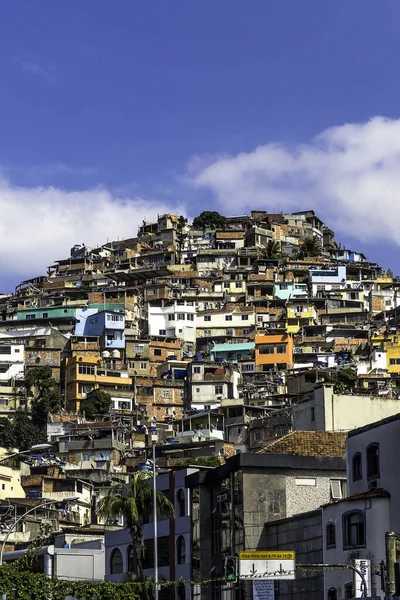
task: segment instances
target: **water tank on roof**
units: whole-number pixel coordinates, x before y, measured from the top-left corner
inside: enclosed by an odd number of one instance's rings
[[[120,358],[121,355],[119,350],[115,349],[113,349],[111,354],[112,358]]]
[[[194,361],[202,361],[203,359],[202,355],[200,354],[196,354],[194,357]]]
[[[142,462],[137,465],[139,471],[150,471],[150,466],[146,463]]]
[[[170,360],[177,360],[177,356],[171,355],[172,356],[168,356],[167,358],[168,362]]]
[[[110,352],[106,350],[102,352],[102,357],[105,358],[109,358],[110,356]]]
[[[224,359],[221,357],[216,357],[215,362],[219,364],[223,363]]]

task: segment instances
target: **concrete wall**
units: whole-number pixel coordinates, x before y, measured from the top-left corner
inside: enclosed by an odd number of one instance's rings
[[[385,596],[380,588],[381,582],[380,578],[375,574],[379,569],[380,562],[385,560],[385,532],[391,531],[389,503],[388,498],[375,498],[367,502],[363,500],[337,503],[323,508],[323,533],[324,563],[343,564],[350,564],[356,554],[358,558],[370,559],[373,566],[372,585],[371,596]],[[364,511],[366,522],[366,548],[358,548],[354,551],[348,550],[343,550],[343,514],[351,510],[360,510]],[[343,570],[326,571],[324,575],[324,588],[328,591],[332,586],[338,590],[337,598],[345,598],[344,587],[346,583],[353,580],[353,575],[351,571]],[[326,527],[328,523],[334,523],[336,531],[336,547],[326,549]]]
[[[54,576],[63,579],[89,581],[103,581],[105,573],[104,549],[74,548],[67,549],[61,548],[55,548],[53,571]]]
[[[314,399],[300,404],[292,408],[293,429],[298,430],[327,431],[348,431],[382,419],[400,412],[400,402],[397,400],[372,396],[361,396],[350,394],[345,395],[333,394],[333,386],[322,386],[314,391]]]

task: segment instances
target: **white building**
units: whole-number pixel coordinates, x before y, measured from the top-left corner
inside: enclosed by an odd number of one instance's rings
[[[190,581],[191,547],[191,518],[190,511],[189,490],[185,488],[185,476],[195,473],[197,469],[183,469],[170,473],[157,475],[157,489],[164,492],[175,506],[175,520],[164,519],[158,520],[158,556],[159,576],[161,580],[174,581],[181,578]],[[105,537],[105,579],[116,582],[124,580],[133,569],[133,558],[132,539],[128,529],[120,529],[113,531],[107,531]],[[153,544],[154,536],[154,530],[152,520],[144,526],[145,549],[144,570],[145,577],[154,577],[154,548]],[[183,589],[178,586],[175,598],[179,600],[183,598],[190,598],[190,584],[188,583]]]
[[[220,363],[212,361],[208,361],[200,359],[194,361],[188,365],[188,394],[191,407],[197,410],[211,410],[217,408],[221,405],[221,401],[227,399],[238,399],[240,396],[240,386],[242,382],[242,378],[239,365],[232,363]]]
[[[314,394],[311,400],[300,403],[292,408],[292,419],[293,429],[298,430],[331,431],[349,431],[367,424],[395,415],[400,412],[400,401],[395,399],[372,396],[348,394],[334,394],[332,385],[324,384],[314,390]]]
[[[22,384],[24,379],[25,361],[24,356],[24,345],[21,343],[0,343],[0,412],[10,413],[10,411],[14,412],[18,408],[23,405],[25,400],[23,395],[20,393]]]
[[[211,309],[202,311],[197,314],[196,330],[198,338],[207,337],[225,337],[242,336],[246,337],[254,327],[255,323],[255,313],[253,307],[247,307],[242,310],[219,310]]]
[[[385,534],[389,532],[400,532],[400,513],[398,509],[400,498],[400,488],[397,449],[400,432],[400,413],[370,424],[350,432],[346,447],[347,459],[347,469],[348,497],[340,500],[339,494],[337,503],[323,507],[324,552],[324,563],[348,563],[355,558],[371,560],[371,589],[367,596],[386,596],[381,589],[380,565],[383,560],[386,564]],[[348,572],[337,571],[332,572],[326,571],[324,589],[332,590],[331,597],[348,597],[352,578]]]
[[[310,268],[309,273],[309,280],[312,290],[312,296],[316,297],[318,291],[329,291],[346,287],[346,266],[338,266],[334,268],[322,268],[320,269]]]
[[[189,345],[194,346],[196,338],[196,308],[193,302],[185,301],[170,301],[162,300],[156,303],[149,303],[148,308],[148,328],[150,336],[163,336],[181,339]]]

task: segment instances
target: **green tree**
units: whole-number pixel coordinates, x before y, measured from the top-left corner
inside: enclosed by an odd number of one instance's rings
[[[137,562],[139,578],[143,582],[143,556],[144,548],[143,525],[146,520],[148,520],[153,510],[153,502],[152,473],[147,471],[138,471],[131,476],[128,484],[124,483],[118,483],[111,488],[108,495],[100,500],[98,505],[97,512],[100,518],[114,520],[120,516],[123,516],[126,527],[129,529],[132,539],[134,554]],[[156,500],[157,512],[168,518],[174,518],[174,509],[173,505],[162,492],[156,491]]]
[[[321,255],[322,248],[320,244],[313,238],[306,238],[304,241],[297,254],[297,258],[303,259],[307,257],[316,257]]]
[[[346,392],[351,392],[357,385],[358,380],[356,368],[350,367],[344,367],[333,373],[332,372],[331,381],[333,384],[334,393],[338,394],[342,394]]]
[[[33,423],[39,426],[44,427],[47,421],[47,416],[49,412],[58,412],[61,408],[61,402],[62,398],[60,388],[58,384],[52,376],[52,371],[50,367],[46,366],[39,366],[28,370],[25,380],[27,388],[30,393],[33,397],[31,403],[32,419]]]
[[[16,412],[12,420],[5,418],[0,420],[0,445],[6,448],[13,448],[15,447],[21,450],[29,449],[33,445],[47,442],[45,429],[39,427],[33,423],[31,419],[22,412]]]
[[[178,252],[178,263],[181,264],[182,253],[182,249],[184,244],[184,242],[188,235],[187,231],[186,233],[187,220],[182,214],[179,218],[177,226],[177,230]]]
[[[261,248],[261,258],[268,259],[273,259],[280,258],[282,255],[281,245],[279,241],[275,240],[268,240],[267,244]]]
[[[101,390],[96,390],[92,391],[88,396],[87,399],[89,403],[81,408],[85,413],[87,417],[92,418],[97,415],[102,415],[108,413],[111,407],[111,395]]]
[[[195,217],[192,225],[194,229],[215,229],[224,228],[226,224],[226,218],[215,211],[203,211],[199,216]]]

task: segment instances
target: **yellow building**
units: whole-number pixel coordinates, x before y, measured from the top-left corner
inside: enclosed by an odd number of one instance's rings
[[[287,311],[287,315],[286,328],[289,333],[298,333],[303,326],[313,325],[317,316],[315,306],[310,302],[297,300],[290,303],[288,303],[286,307]]]
[[[381,348],[386,354],[386,367],[389,373],[400,373],[400,337],[395,333],[389,334],[385,334],[374,335],[371,340],[372,346],[375,348]]]
[[[18,498],[25,498],[26,496],[25,492],[21,484],[21,474],[29,474],[29,469],[26,463],[22,463],[20,458],[16,457],[8,459],[7,464],[0,464],[0,501],[11,497]],[[10,451],[5,448],[0,448],[0,461],[10,454]],[[25,472],[21,473],[21,468],[24,472],[25,467]]]
[[[87,394],[96,389],[101,389],[112,396],[116,396],[120,392],[129,392],[132,388],[132,378],[128,376],[128,372],[103,367],[103,361],[99,357],[78,355],[65,360],[65,376],[66,396],[67,408],[80,411],[80,401],[86,398]]]

